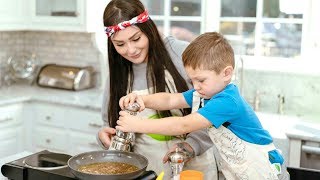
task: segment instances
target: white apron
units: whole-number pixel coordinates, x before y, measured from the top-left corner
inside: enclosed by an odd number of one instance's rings
[[[171,171],[169,163],[163,164],[162,160],[165,155],[172,146],[177,143],[184,140],[177,138],[167,141],[160,141],[153,138],[146,134],[135,134],[135,141],[133,149],[134,152],[141,154],[146,157],[149,161],[148,165],[147,170],[152,170],[159,174],[163,171],[165,172],[163,180],[169,180],[171,175]],[[196,156],[191,160],[185,164],[183,170],[196,170],[200,171],[204,173],[204,180],[217,180],[218,178],[217,172],[217,168],[214,155],[213,148],[210,148],[204,153],[198,156]],[[149,117],[155,114],[156,111],[149,109],[145,109],[145,110],[137,114],[137,116],[145,117]],[[148,94],[148,91],[135,91],[134,93],[141,95],[144,94]]]
[[[207,129],[210,137],[215,145],[221,157],[219,160],[220,169],[227,180],[278,180],[277,172],[274,167],[269,161],[268,151],[276,149],[272,143],[268,145],[258,145],[247,142],[239,138],[232,132],[228,129],[221,125],[217,130],[214,126]],[[195,92],[193,96],[193,103],[192,112],[197,111],[199,108],[200,103],[204,106],[203,100],[200,101],[199,95]]]
[[[165,172],[163,180],[169,180],[171,176],[171,171],[169,163],[163,164],[162,160],[165,155],[172,146],[179,142],[184,140],[180,138],[175,138],[171,140],[165,141],[161,141],[157,140],[146,134],[136,134],[136,137],[133,149],[134,149],[134,152],[144,155],[149,161],[148,170],[152,170],[159,174],[163,171]],[[205,180],[217,180],[218,176],[217,167],[214,155],[213,148],[207,149],[207,151],[200,155],[195,157],[185,164],[183,170],[197,170],[203,172]],[[177,92],[173,79],[169,72],[165,69],[165,78],[167,86],[167,91],[172,93],[173,92]],[[156,114],[156,111],[146,108],[145,110],[137,114],[137,116],[148,118]],[[147,90],[135,91],[133,92],[139,95],[144,95],[149,94],[149,89],[145,89]],[[176,113],[173,109],[172,113],[178,115],[182,115],[180,111]],[[152,92],[151,88],[150,92]]]

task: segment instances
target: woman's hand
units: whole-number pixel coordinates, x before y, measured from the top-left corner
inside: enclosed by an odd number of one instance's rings
[[[140,96],[134,93],[130,93],[125,96],[121,97],[119,101],[119,105],[123,111],[129,104],[131,104],[135,103],[135,102],[139,104],[140,106],[139,112],[140,112],[145,109],[145,106],[142,96]]]
[[[105,127],[103,128],[99,131],[98,136],[102,144],[107,148],[109,148],[111,141],[112,136],[114,136],[116,132],[117,131],[113,128],[109,127]]]
[[[139,132],[139,131],[143,126],[143,124],[141,124],[141,117],[135,116],[130,115],[128,112],[124,111],[120,111],[119,114],[120,116],[118,122],[117,120],[117,124],[116,129],[120,130],[124,132]]]

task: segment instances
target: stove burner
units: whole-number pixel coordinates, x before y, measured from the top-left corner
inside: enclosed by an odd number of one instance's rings
[[[57,169],[64,168],[68,166],[67,163],[68,161],[72,156],[66,154],[62,154],[49,152],[43,152],[33,156],[27,157],[23,162],[26,166],[31,168],[43,170],[52,170]]]
[[[72,156],[64,154],[59,154],[45,150],[40,152],[39,152],[26,157],[21,158],[5,164],[1,168],[1,173],[6,177],[11,180],[39,180],[37,179],[46,180],[79,180],[71,173],[71,169],[67,166],[67,161]],[[146,171],[140,177],[135,180],[154,180],[158,177],[154,171]]]

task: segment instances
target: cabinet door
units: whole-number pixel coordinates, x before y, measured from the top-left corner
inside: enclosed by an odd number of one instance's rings
[[[69,148],[68,141],[68,134],[65,129],[48,127],[44,126],[37,126],[34,131],[33,137],[34,143],[33,141],[34,149],[38,150],[41,149],[41,150],[45,149],[50,150],[56,152],[67,152]]]
[[[5,157],[11,155],[15,154],[21,151],[22,151],[19,147],[21,146],[22,140],[23,139],[20,139],[17,133],[22,129],[21,126],[19,127],[14,127],[3,129],[0,130],[0,159]]]
[[[29,10],[31,17],[31,23],[34,26],[29,28],[40,30],[60,30],[65,29],[66,31],[71,30],[77,28],[81,28],[84,24],[84,17],[83,11],[84,13],[83,1],[79,0],[30,0],[30,10]]]
[[[22,105],[20,104],[11,104],[13,105],[8,105],[0,106],[0,129],[2,128],[11,127],[9,126],[14,126],[21,123],[21,119],[19,118],[22,111]]]
[[[10,30],[23,29],[27,26],[25,22],[29,20],[28,19],[26,12],[26,3],[28,3],[24,0],[0,0],[0,29],[3,30]]]
[[[66,111],[68,107],[61,105],[52,104],[44,103],[35,103],[34,106],[35,113],[37,117],[36,118],[36,122],[34,123],[47,126],[56,127],[61,127],[63,128],[67,126],[68,122],[70,119],[67,114],[67,111]]]
[[[92,133],[86,133],[76,132],[72,132],[70,138],[71,150],[70,154],[74,155],[85,152],[93,151],[98,150],[102,150],[102,149],[98,144],[96,138],[96,134]]]
[[[89,110],[81,108],[69,107],[69,112],[70,112],[68,116],[69,121],[68,121],[70,129],[84,132],[97,133],[99,130],[103,125],[103,123],[100,111]]]
[[[103,28],[102,22],[103,8],[105,7],[106,1],[102,0],[89,0],[91,1],[83,0],[30,0],[30,4],[31,3],[29,12],[31,17],[31,22],[32,26],[30,26],[31,29],[40,30],[68,31],[92,32],[96,31],[98,27]]]

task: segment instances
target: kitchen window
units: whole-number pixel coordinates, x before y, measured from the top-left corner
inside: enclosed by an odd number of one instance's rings
[[[171,35],[179,39],[187,41],[191,41],[197,37],[200,34],[206,31],[204,21],[205,23],[205,0],[141,0],[148,10],[151,17],[153,19],[159,30],[161,32],[166,36]]]
[[[312,17],[319,9],[317,0],[299,0],[292,2],[289,0],[142,0],[158,27],[160,31],[167,35],[172,35],[180,39],[190,41],[202,33],[210,31],[217,31],[223,34],[229,40],[237,55],[255,56],[293,58],[299,57],[303,54],[308,53],[307,48],[312,48],[318,45],[317,41],[313,40],[312,35],[316,35],[316,30],[312,29],[319,29],[318,25],[314,27],[316,23],[314,16]]]

